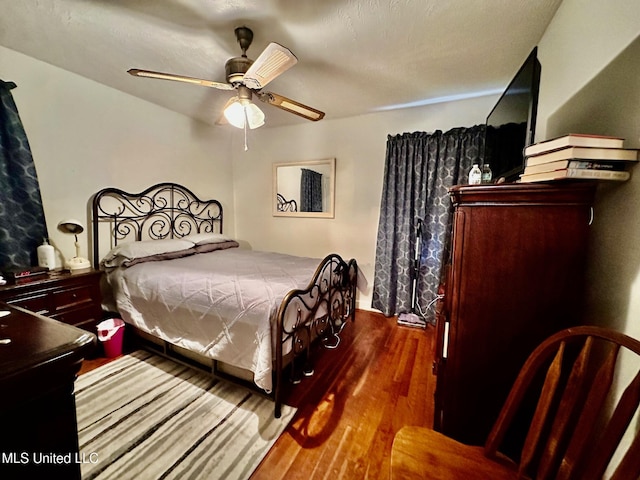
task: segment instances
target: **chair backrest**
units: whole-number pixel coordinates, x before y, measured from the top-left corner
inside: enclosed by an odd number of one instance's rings
[[[498,459],[504,450],[505,436],[522,405],[535,394],[526,436],[518,458],[513,459],[518,465],[521,475],[526,478],[581,479],[602,478],[627,428],[632,432],[633,440],[614,470],[612,479],[636,479],[640,477],[640,438],[637,434],[640,426],[630,425],[640,401],[640,342],[621,333],[599,327],[581,326],[561,331],[543,342],[530,356],[521,371],[485,444],[485,456]]]

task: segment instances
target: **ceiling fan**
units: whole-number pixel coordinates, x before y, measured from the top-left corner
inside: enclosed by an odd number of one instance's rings
[[[227,121],[234,126],[240,128],[257,128],[263,125],[265,117],[262,111],[251,101],[253,93],[263,102],[312,121],[321,120],[325,114],[321,111],[275,93],[263,91],[263,87],[297,63],[297,59],[293,53],[285,47],[276,43],[270,43],[255,61],[248,58],[246,52],[253,41],[253,32],[248,28],[244,26],[235,29],[235,35],[242,51],[242,56],[231,58],[225,63],[226,83],[167,73],[137,69],[131,69],[127,72],[134,76],[169,80],[196,84],[222,90],[236,90],[237,94],[228,101],[224,108],[223,114]]]

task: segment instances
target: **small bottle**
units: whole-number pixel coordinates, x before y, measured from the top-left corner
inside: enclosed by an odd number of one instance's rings
[[[489,164],[484,164],[482,169],[481,182],[481,183],[486,184],[490,184],[492,181],[492,172]]]
[[[41,267],[45,267],[51,270],[55,267],[55,250],[53,246],[48,244],[46,237],[41,245],[37,248],[38,265]]]
[[[469,176],[468,183],[472,185],[480,184],[482,180],[482,173],[480,169],[477,164],[473,164],[473,165],[469,173]]]

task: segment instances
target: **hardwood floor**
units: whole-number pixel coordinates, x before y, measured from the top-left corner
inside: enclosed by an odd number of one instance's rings
[[[403,425],[433,426],[433,397],[435,381],[431,372],[435,331],[430,325],[426,330],[398,326],[395,320],[374,312],[357,310],[355,322],[344,328],[340,345],[334,350],[318,349],[314,354],[315,375],[290,388],[286,403],[298,407],[295,417],[251,477],[252,480],[380,479],[388,479],[391,447],[394,435]],[[99,358],[85,362],[81,373],[104,364],[107,360]]]
[[[287,402],[299,408],[297,414],[253,475],[251,480],[338,479],[389,479],[390,452],[394,434],[404,425],[432,426],[434,379],[431,372],[433,358],[434,328],[429,326],[426,330],[397,326],[395,320],[376,313],[358,310],[355,323],[343,331],[345,339],[335,351],[320,352],[319,356],[330,364],[321,365],[319,359],[316,363],[316,375],[303,381],[291,394]]]
[[[96,357],[98,358],[85,359],[77,375],[82,375],[82,374],[92,370],[101,366],[115,359],[116,358]]]

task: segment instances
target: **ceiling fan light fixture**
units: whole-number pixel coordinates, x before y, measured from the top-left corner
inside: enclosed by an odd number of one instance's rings
[[[241,129],[245,127],[245,120],[247,123],[249,128],[253,129],[261,127],[265,122],[265,116],[260,108],[248,99],[234,97],[225,109],[223,113],[228,122],[235,127]]]

